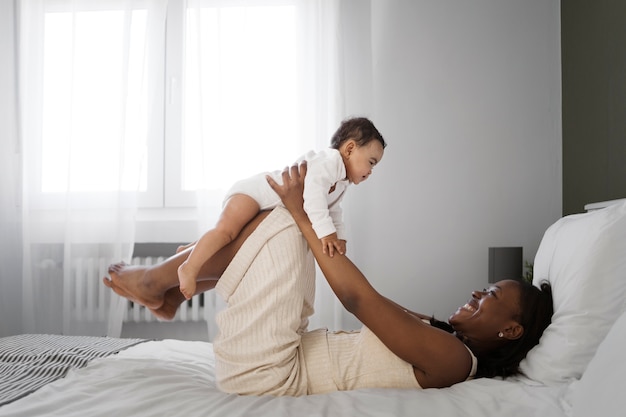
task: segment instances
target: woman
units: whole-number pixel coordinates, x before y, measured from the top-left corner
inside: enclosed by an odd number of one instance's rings
[[[254,219],[235,242],[224,249],[205,264],[197,292],[215,287],[230,305],[217,318],[220,334],[214,343],[218,384],[224,391],[248,394],[300,395],[369,387],[416,388],[446,387],[476,376],[506,376],[517,373],[519,362],[538,341],[552,314],[551,288],[546,284],[540,289],[512,280],[500,281],[485,291],[474,291],[469,301],[450,316],[448,325],[407,310],[379,294],[346,256],[325,256],[302,205],[303,180],[306,174],[306,165],[283,171],[283,185],[267,180],[280,197],[291,216],[280,208]],[[131,267],[120,264],[110,267],[111,281],[105,279],[105,284],[121,295],[146,306],[161,318],[171,318],[184,298],[177,290],[177,266],[184,261],[187,252],[182,252],[155,267]],[[307,319],[312,312],[312,261],[306,257],[311,250],[330,286],[344,306],[365,325],[360,332],[306,331]]]

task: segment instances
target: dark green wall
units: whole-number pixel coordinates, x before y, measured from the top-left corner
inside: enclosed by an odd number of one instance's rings
[[[563,155],[563,215],[581,212],[586,203],[626,197],[626,0],[562,0],[561,4]]]

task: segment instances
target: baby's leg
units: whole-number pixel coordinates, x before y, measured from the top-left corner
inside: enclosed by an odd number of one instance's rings
[[[104,285],[119,295],[147,307],[159,318],[169,320],[173,318],[179,306],[185,299],[179,289],[178,268],[187,258],[191,250],[187,249],[153,266],[135,266],[122,263],[113,264],[109,268],[110,277],[103,277]],[[255,231],[257,226],[270,214],[266,211],[259,214],[247,224],[237,238],[230,244],[221,249],[204,264],[198,275],[199,280],[196,287],[196,294],[213,288],[216,282],[226,269],[248,237]]]
[[[186,261],[179,267],[178,272],[180,290],[187,299],[191,298],[195,292],[196,280],[199,271],[203,264],[217,252],[222,248],[234,240],[239,234],[245,225],[257,215],[260,209],[259,204],[252,198],[243,194],[235,194],[227,201],[215,228],[208,231],[198,240]]]

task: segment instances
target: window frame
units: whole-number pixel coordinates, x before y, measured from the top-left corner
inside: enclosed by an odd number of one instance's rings
[[[141,209],[170,209],[193,208],[197,206],[197,192],[183,190],[182,171],[182,159],[183,145],[182,141],[183,121],[183,81],[185,16],[187,7],[217,7],[224,6],[223,2],[215,0],[169,0],[166,5],[164,34],[160,48],[162,55],[159,60],[163,65],[159,68],[151,68],[152,76],[157,79],[158,90],[152,95],[159,104],[151,126],[148,127],[147,150],[147,189],[137,193],[137,206]],[[39,191],[30,192],[34,197],[33,203],[38,207],[63,208],[68,195],[83,208],[98,207],[120,194],[130,194],[135,192],[116,191],[106,192],[88,192],[72,191],[56,193],[42,191],[42,163],[32,165],[39,167],[40,172],[32,172],[33,181],[28,181]],[[109,0],[100,2],[73,0],[46,0],[41,13],[69,11],[89,11],[123,9],[129,4],[123,0]],[[295,0],[235,0],[228,3],[228,7],[276,5],[295,5]],[[131,8],[142,8],[148,0],[131,0]],[[42,149],[40,146],[32,156],[39,161],[43,161]],[[215,191],[211,197],[220,199],[221,191]],[[41,119],[36,123],[41,127]],[[44,115],[37,115],[38,120]]]
[[[27,118],[28,122],[21,124],[26,134],[40,144],[29,149],[23,157],[31,161],[28,165],[33,171],[23,173],[26,182],[31,187],[28,191],[30,208],[37,210],[64,210],[71,199],[72,208],[88,210],[111,206],[112,204],[150,208],[163,207],[163,181],[164,171],[163,164],[147,163],[148,168],[147,173],[146,191],[134,191],[116,190],[96,192],[83,191],[43,192],[42,178],[43,174],[43,125],[44,115],[42,106],[34,106],[41,111],[24,111],[20,116],[23,120]],[[97,2],[85,0],[46,0],[36,9],[37,15],[28,24],[33,33],[29,40],[39,52],[35,59],[29,58],[30,62],[41,69],[39,73],[34,69],[29,79],[35,80],[33,88],[28,87],[28,94],[35,92],[38,102],[43,102],[44,87],[43,82],[45,15],[51,13],[74,11],[82,12],[119,10],[144,8],[150,0],[110,0]],[[155,112],[151,123],[147,128],[147,161],[163,161],[164,143],[163,129],[158,127],[164,125],[164,109],[161,105]],[[165,38],[154,59],[162,64],[157,68],[152,69],[155,89],[152,94],[155,102],[164,103],[163,81],[165,69]],[[22,12],[18,4],[16,16],[20,16]],[[26,55],[33,55],[30,51]]]
[[[168,4],[166,34],[166,56],[164,80],[166,93],[164,117],[164,135],[163,208],[175,209],[196,207],[198,203],[198,196],[197,191],[188,191],[183,189],[183,172],[182,167],[183,145],[182,136],[184,119],[183,110],[184,91],[183,87],[185,51],[185,23],[187,8],[198,7],[249,7],[297,5],[295,0],[229,0],[227,5],[221,0],[171,0]],[[204,200],[208,198],[220,203],[225,190],[202,190]]]

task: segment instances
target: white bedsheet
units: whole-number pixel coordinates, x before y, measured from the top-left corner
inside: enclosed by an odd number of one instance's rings
[[[570,391],[567,385],[551,387],[540,386],[522,378],[513,380],[481,379],[461,383],[447,389],[430,389],[421,391],[372,389],[299,397],[249,397],[225,394],[216,389],[213,352],[211,343],[165,340],[146,342],[109,357],[95,360],[85,368],[72,371],[65,377],[24,398],[0,408],[0,416],[191,416],[269,416],[273,417],[288,416],[443,416],[484,417],[488,416],[527,417],[570,417]]]

